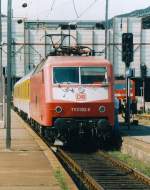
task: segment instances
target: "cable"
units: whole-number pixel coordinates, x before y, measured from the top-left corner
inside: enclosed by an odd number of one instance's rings
[[[77,18],[79,17],[76,7],[75,2],[76,1],[72,0],[73,4],[73,7],[76,14]]]
[[[53,0],[51,4],[50,11],[52,11],[54,7],[56,0]]]
[[[89,9],[91,9],[94,4],[98,1],[100,0],[94,0],[85,10],[81,13],[77,19],[81,18]]]
[[[73,6],[76,16],[77,17],[73,20],[76,21],[82,17],[88,10],[92,8],[97,1],[100,1],[98,0],[93,0],[89,6],[83,10],[84,11],[79,14],[77,10],[75,0],[70,1],[72,2]],[[56,5],[56,0],[51,0],[51,2],[50,9],[48,9],[44,11],[40,12],[42,13],[45,12],[43,13],[47,12],[47,16],[49,14],[49,10],[51,15],[51,13],[54,9],[55,3]],[[60,4],[58,5],[61,6],[63,5],[64,7],[64,4],[68,4],[68,0],[64,0],[67,1]],[[106,0],[102,0],[102,4],[104,1]]]

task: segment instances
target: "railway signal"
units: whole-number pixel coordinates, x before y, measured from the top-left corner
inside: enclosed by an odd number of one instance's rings
[[[124,61],[127,67],[129,67],[131,62],[133,61],[133,34],[131,33],[123,33],[122,36],[122,61]]]
[[[126,107],[125,120],[128,126],[128,129],[130,129],[130,76],[128,75],[130,68],[130,64],[133,60],[133,34],[131,33],[123,33],[122,36],[122,61],[125,62],[126,68]]]

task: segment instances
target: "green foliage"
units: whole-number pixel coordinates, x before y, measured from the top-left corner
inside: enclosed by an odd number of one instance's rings
[[[62,190],[69,190],[69,189],[66,182],[63,172],[58,168],[55,172],[54,174],[56,178],[59,183]]]
[[[117,159],[122,161],[131,167],[146,175],[150,177],[150,166],[149,166],[142,162],[134,159],[130,156],[126,154],[122,154],[121,152],[117,151],[112,151],[108,153],[110,154],[110,155]]]

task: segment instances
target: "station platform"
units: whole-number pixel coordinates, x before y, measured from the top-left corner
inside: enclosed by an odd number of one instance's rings
[[[122,153],[125,153],[130,155],[134,158],[139,160],[147,164],[150,164],[150,120],[139,120],[139,125],[131,125],[129,130],[127,126],[124,125],[120,127],[121,132],[123,141],[121,149]]]
[[[29,127],[13,110],[12,112],[12,121],[11,128],[12,136],[11,149],[9,150],[5,149],[6,139],[5,134],[6,130],[3,126],[3,122],[0,122],[0,190],[60,190],[64,189],[69,190],[77,190],[77,188],[70,177],[63,168],[55,156],[52,152],[47,146]]]

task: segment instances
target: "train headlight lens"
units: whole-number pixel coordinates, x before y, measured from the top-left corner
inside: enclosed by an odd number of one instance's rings
[[[61,107],[59,106],[58,105],[55,109],[56,113],[61,113],[63,111]]]
[[[106,109],[105,106],[100,106],[99,108],[99,112],[105,112]]]

